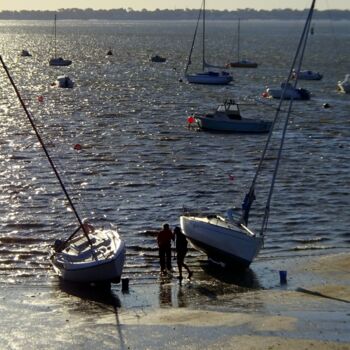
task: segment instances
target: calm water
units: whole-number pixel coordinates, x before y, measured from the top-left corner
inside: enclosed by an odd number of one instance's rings
[[[175,226],[184,206],[207,213],[214,212],[223,215],[231,205],[239,206],[251,181],[266,135],[229,135],[189,131],[186,126],[187,115],[195,111],[209,111],[226,98],[234,98],[243,104],[241,108],[243,116],[257,116],[272,120],[276,102],[263,100],[259,97],[266,86],[277,85],[286,77],[303,24],[299,22],[241,22],[242,55],[261,64],[258,69],[233,71],[234,84],[224,87],[198,86],[179,83],[191,43],[195,22],[58,22],[58,50],[61,56],[74,60],[70,67],[56,68],[48,66],[53,31],[51,22],[2,22],[0,26],[0,50],[66,182],[83,217],[90,217],[96,225],[117,225],[128,247],[125,271],[137,283],[150,283],[158,278],[158,262],[155,238],[144,231],[158,229],[165,221]],[[350,157],[349,148],[350,126],[350,96],[338,93],[334,87],[350,70],[350,22],[330,23],[323,22],[315,24],[315,34],[310,38],[303,66],[325,74],[321,82],[302,82],[313,94],[311,101],[295,103],[273,201],[265,248],[252,266],[259,266],[259,262],[279,258],[350,250],[349,186],[350,180]],[[48,247],[56,238],[69,235],[76,226],[55,179],[5,76],[1,70],[0,111],[0,224],[0,282],[46,284],[54,277],[47,259]],[[208,26],[208,62],[226,63],[231,57],[235,23],[210,22]],[[251,228],[259,228],[268,179],[266,172],[257,191],[257,211],[252,210]],[[66,91],[51,88],[50,84],[62,73],[68,73],[76,83],[75,89]],[[206,257],[191,249],[188,262],[199,271],[199,262]],[[157,53],[168,57],[166,64],[151,64],[148,55]],[[33,54],[33,58],[22,58],[17,55],[24,47]],[[115,56],[106,60],[105,54],[111,47]],[[198,46],[192,64],[199,64]],[[72,148],[77,142],[83,146],[79,153]],[[331,105],[330,109],[321,108],[326,101]],[[37,99],[40,94],[45,98],[41,104]]]

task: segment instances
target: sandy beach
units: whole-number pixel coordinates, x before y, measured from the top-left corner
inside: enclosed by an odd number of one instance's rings
[[[269,349],[350,349],[350,255],[343,254],[283,261],[261,262],[256,273],[262,283],[248,282],[249,287],[235,284],[227,278],[216,277],[215,283],[206,284],[201,271],[196,271],[192,281],[187,281],[180,285],[175,277],[158,279],[157,283],[139,284],[137,279],[131,279],[128,292],[122,292],[120,284],[109,291],[82,291],[72,286],[59,284],[55,276],[51,276],[47,286],[6,284],[1,286],[0,349],[170,349]],[[280,286],[277,267],[284,263],[288,268],[287,284]]]

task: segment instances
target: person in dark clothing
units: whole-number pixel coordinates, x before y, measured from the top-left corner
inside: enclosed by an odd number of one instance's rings
[[[180,227],[175,227],[174,232],[176,239],[177,264],[178,266],[179,273],[179,277],[180,283],[182,280],[182,267],[183,267],[187,270],[188,274],[188,278],[190,279],[193,273],[189,268],[184,262],[185,257],[187,253],[188,248],[187,247],[188,243],[186,238],[184,234],[182,232]]]
[[[163,226],[163,230],[159,231],[157,237],[157,241],[159,249],[159,255],[161,270],[161,272],[165,272],[166,268],[171,271],[172,270],[171,261],[171,241],[174,240],[174,235],[172,231],[170,229],[168,224],[164,224]]]

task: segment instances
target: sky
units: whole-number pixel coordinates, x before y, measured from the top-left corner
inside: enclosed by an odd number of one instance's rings
[[[148,10],[153,10],[157,8],[162,9],[181,9],[188,8],[192,9],[199,8],[201,4],[201,0],[58,0],[45,0],[0,0],[0,11],[5,10],[56,10],[62,8],[83,8],[102,9],[125,8],[131,8],[135,10],[140,10],[144,8]],[[284,8],[301,9],[308,8],[311,4],[311,0],[247,0],[243,1],[225,0],[206,0],[206,6],[208,9],[229,10],[234,10],[238,8],[245,8],[264,9],[269,10],[275,8]],[[316,3],[316,9],[320,10],[335,9],[345,9],[350,10],[350,0],[318,0]]]

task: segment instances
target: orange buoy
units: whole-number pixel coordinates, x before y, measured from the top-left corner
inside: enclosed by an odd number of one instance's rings
[[[262,93],[262,97],[266,98],[269,97],[268,91],[267,93],[266,91]]]
[[[44,97],[41,95],[37,97],[38,102],[43,102],[44,101]]]

